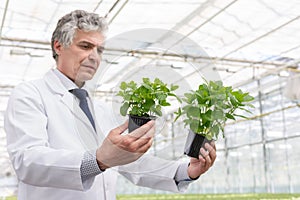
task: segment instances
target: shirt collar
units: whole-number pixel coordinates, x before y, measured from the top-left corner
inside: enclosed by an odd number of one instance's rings
[[[71,80],[65,75],[57,69],[54,69],[54,73],[59,79],[63,85],[68,91],[74,89],[79,87]]]
[[[67,91],[69,91],[73,89],[79,88],[74,82],[61,72],[56,68],[57,69],[53,69],[54,73],[58,78],[61,82],[64,87],[65,87]],[[90,97],[90,94],[92,90],[91,86],[89,86],[89,84],[85,82],[83,86],[81,88],[86,90],[88,93]]]

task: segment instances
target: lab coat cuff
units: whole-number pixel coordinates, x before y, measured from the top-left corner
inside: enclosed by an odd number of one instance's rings
[[[80,169],[81,177],[82,182],[84,189],[90,188],[93,183],[95,177],[103,172],[99,167],[96,158],[96,150],[91,150],[93,151],[89,151],[85,152],[83,157]]]
[[[193,180],[189,177],[188,173],[188,169],[189,163],[181,163],[178,168],[174,178],[177,183],[181,182],[182,181],[191,181]]]
[[[179,164],[177,171],[174,178],[178,188],[179,193],[180,192],[185,192],[187,189],[190,183],[192,183],[194,180],[189,177],[188,173],[188,169],[189,163],[187,162],[185,163],[183,163]]]

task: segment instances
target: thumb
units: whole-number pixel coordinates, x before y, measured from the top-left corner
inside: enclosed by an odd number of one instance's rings
[[[115,134],[122,134],[128,127],[128,121],[127,119],[124,123],[117,127],[112,130],[112,133]]]

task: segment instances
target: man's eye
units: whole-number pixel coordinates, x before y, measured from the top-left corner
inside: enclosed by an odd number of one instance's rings
[[[101,47],[98,47],[97,50],[98,54],[103,54],[104,49],[101,45]]]
[[[81,45],[81,48],[86,49],[90,49],[90,46],[88,45]]]
[[[103,53],[103,49],[97,49],[98,54],[102,54]]]

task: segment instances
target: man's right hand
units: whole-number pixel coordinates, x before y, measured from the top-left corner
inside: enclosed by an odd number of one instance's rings
[[[116,128],[110,131],[110,132],[103,142],[101,146],[97,149],[96,156],[97,161],[101,171],[114,166],[124,165],[133,162],[139,158],[150,148],[152,144],[155,131],[155,122],[152,120],[145,124],[139,128],[126,135],[121,135],[128,127],[128,121]]]

